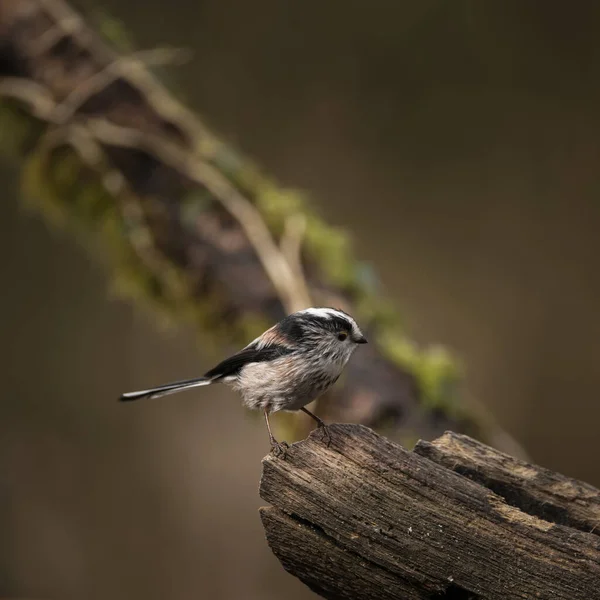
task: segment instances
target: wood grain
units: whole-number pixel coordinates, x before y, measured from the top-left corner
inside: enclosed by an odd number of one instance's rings
[[[587,483],[572,479],[558,473],[530,464],[485,445],[467,436],[451,432],[447,432],[433,443],[421,441],[415,447],[415,452],[437,463],[487,487],[501,496],[510,504],[542,519],[584,531],[600,535],[600,491]]]
[[[516,462],[466,437],[447,434],[433,444],[418,443],[417,452],[410,452],[360,425],[331,425],[332,444],[327,448],[318,432],[291,447],[284,457],[266,456],[259,493],[271,506],[260,510],[270,547],[286,569],[325,598],[381,599],[394,598],[418,599],[451,598],[457,600],[531,598],[574,600],[600,600],[600,536],[590,532],[598,522],[596,512],[600,492],[587,485],[522,462]],[[565,506],[562,515],[574,515],[559,524],[514,506],[516,497],[526,489],[528,498],[554,498],[554,507],[567,502],[558,489],[569,489],[570,501],[579,507]],[[496,491],[508,490],[511,503],[484,485],[489,481],[503,481]],[[470,462],[476,465],[474,481],[454,471],[468,468]]]

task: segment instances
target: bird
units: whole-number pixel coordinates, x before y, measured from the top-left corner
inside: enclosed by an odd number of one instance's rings
[[[269,419],[270,414],[280,411],[302,411],[315,420],[330,442],[329,433],[324,422],[305,407],[327,391],[338,379],[351,356],[359,345],[368,342],[353,317],[340,309],[324,307],[319,308],[307,308],[288,315],[236,353],[225,359],[200,377],[170,383],[149,389],[126,393],[120,395],[120,401],[126,402],[147,398],[157,398],[202,386],[223,383],[240,393],[244,405],[249,409],[262,410],[265,418],[272,450],[283,451],[288,447],[286,442],[278,442],[273,435]]]

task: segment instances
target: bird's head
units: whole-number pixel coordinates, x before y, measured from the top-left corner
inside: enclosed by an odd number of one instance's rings
[[[308,308],[289,315],[278,324],[277,329],[279,334],[291,345],[311,349],[322,350],[324,358],[330,357],[347,360],[359,344],[367,343],[366,339],[356,322],[350,315],[338,309],[330,308]]]

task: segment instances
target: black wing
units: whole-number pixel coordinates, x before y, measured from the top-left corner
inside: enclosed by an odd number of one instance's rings
[[[273,344],[258,348],[253,345],[247,347],[230,357],[224,360],[206,373],[204,377],[214,381],[223,378],[237,375],[243,366],[250,363],[263,362],[272,360],[293,353],[294,350],[286,346],[278,344]]]

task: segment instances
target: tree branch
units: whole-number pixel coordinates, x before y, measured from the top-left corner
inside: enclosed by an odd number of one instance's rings
[[[46,214],[86,233],[81,239],[100,234],[114,264],[118,289],[174,320],[184,320],[202,336],[204,347],[209,333],[218,344],[247,342],[286,313],[311,304],[339,306],[357,317],[372,343],[361,352],[361,361],[317,410],[324,418],[391,427],[400,435],[431,438],[448,428],[471,433],[502,446],[511,441],[488,417],[464,406],[459,397],[460,376],[456,364],[447,352],[417,348],[400,327],[396,314],[380,301],[367,268],[349,253],[347,236],[322,221],[300,195],[282,189],[211,134],[198,118],[174,99],[149,72],[144,61],[173,59],[173,54],[155,51],[119,56],[62,0],[3,0],[0,4],[0,94],[6,98],[0,110],[2,144],[15,146],[21,153],[24,192]]]

